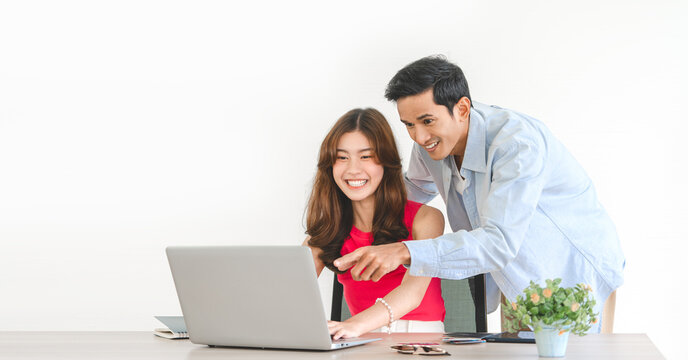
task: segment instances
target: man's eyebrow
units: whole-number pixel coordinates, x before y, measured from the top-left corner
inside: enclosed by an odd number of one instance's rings
[[[423,120],[425,118],[434,116],[431,114],[427,113],[422,115],[421,115],[416,118],[416,120]],[[405,124],[410,122],[403,119],[400,119],[401,122]]]

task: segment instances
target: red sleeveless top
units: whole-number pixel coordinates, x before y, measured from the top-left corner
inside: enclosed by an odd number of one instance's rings
[[[343,285],[345,298],[351,314],[355,315],[373,305],[377,298],[382,298],[394,289],[399,286],[407,270],[401,264],[399,267],[381,278],[378,282],[368,281],[354,281],[349,270],[345,273],[338,275],[338,281]],[[438,321],[444,321],[445,315],[444,301],[441,295],[441,283],[439,278],[432,278],[421,304],[400,319],[407,320]],[[363,232],[352,225],[350,235],[345,241],[340,252],[342,256],[354,251],[360,247],[372,245],[373,239],[371,232]],[[404,216],[404,223],[409,231],[409,236],[405,240],[413,240],[412,235],[413,221],[422,204],[411,201],[406,202]]]

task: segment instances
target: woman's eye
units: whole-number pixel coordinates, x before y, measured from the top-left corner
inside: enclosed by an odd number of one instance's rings
[[[373,157],[370,155],[365,155],[360,158],[365,159],[369,159]]]
[[[337,156],[336,159],[339,160],[345,160],[348,159],[344,156]]]

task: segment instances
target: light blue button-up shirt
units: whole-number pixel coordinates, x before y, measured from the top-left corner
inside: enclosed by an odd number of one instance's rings
[[[411,255],[411,275],[461,279],[483,273],[487,274],[488,311],[493,311],[499,303],[499,289],[509,300],[514,300],[532,280],[541,284],[548,278],[563,278],[562,286],[572,286],[581,282],[591,285],[597,301],[596,311],[600,311],[608,295],[623,283],[624,258],[614,225],[598,200],[592,182],[575,159],[539,120],[514,111],[475,103],[470,115],[467,143],[461,168],[457,169],[452,155],[440,161],[433,160],[423,148],[414,143],[406,179],[410,200],[426,203],[440,193],[447,207],[447,215],[453,232],[430,240],[405,242]],[[456,178],[459,174],[465,179],[464,190],[457,189],[460,183]]]

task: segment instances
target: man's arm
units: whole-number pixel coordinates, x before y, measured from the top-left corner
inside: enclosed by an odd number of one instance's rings
[[[401,248],[396,244],[361,248],[340,259],[341,269],[347,269],[360,259],[364,259],[366,264],[375,268],[370,270],[374,277],[381,277],[387,270],[389,265],[410,264],[410,275],[460,279],[502,268],[517,254],[536,208],[543,187],[546,180],[543,174],[546,155],[542,145],[529,141],[513,142],[502,145],[497,151],[493,161],[492,182],[489,194],[479,210],[481,226],[469,232],[464,230],[444,235],[434,239],[404,242],[405,247]],[[386,268],[379,268],[383,263]]]
[[[470,231],[462,230],[425,241],[405,242],[411,258],[410,274],[453,279],[460,279],[504,268],[517,254],[537,207],[546,180],[545,163],[546,153],[543,144],[522,140],[504,144],[496,150],[492,167],[492,182],[486,199],[479,204],[480,227]]]

